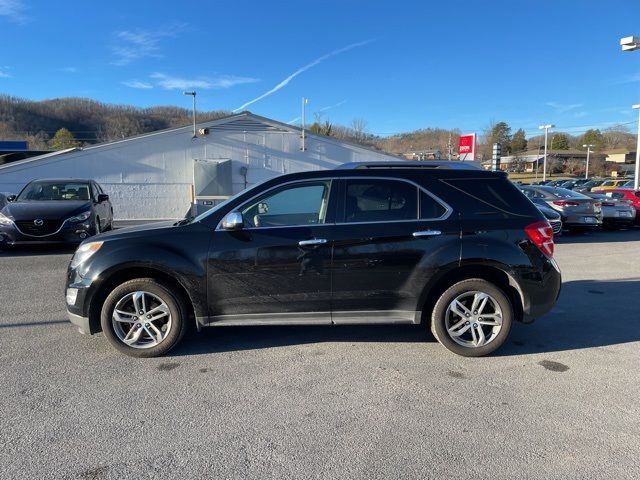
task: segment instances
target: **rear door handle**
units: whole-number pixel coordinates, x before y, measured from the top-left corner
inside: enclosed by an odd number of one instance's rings
[[[413,237],[417,237],[415,238],[421,237],[436,236],[441,235],[442,232],[438,230],[425,230],[423,231],[417,231],[413,233]]]
[[[328,240],[324,239],[311,239],[307,240],[303,240],[298,242],[299,247],[300,246],[308,246],[326,244]]]

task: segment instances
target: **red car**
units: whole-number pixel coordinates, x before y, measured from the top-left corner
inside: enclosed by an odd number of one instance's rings
[[[634,207],[636,211],[635,223],[640,225],[640,190],[635,190],[632,188],[617,188],[607,193],[607,196],[620,200],[625,200],[631,203]]]

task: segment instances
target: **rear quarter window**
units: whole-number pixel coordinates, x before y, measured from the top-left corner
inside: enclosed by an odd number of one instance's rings
[[[540,216],[539,212],[529,199],[514,185],[505,178],[462,178],[460,179],[447,179],[441,181],[451,188],[451,193],[464,217],[470,218],[505,217],[521,217]]]

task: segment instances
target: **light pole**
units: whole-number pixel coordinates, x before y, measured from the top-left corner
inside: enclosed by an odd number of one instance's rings
[[[196,91],[192,91],[188,92],[184,92],[183,91],[184,95],[189,95],[193,97],[193,138],[197,138],[196,125]]]
[[[638,124],[638,134],[636,150],[636,162],[635,167],[634,188],[635,190],[639,189],[640,173],[640,104],[636,104],[632,106],[633,109],[637,109],[639,113]]]
[[[556,125],[550,124],[545,124],[547,125],[543,125],[539,126],[539,129],[544,129],[545,140],[544,141],[544,148],[543,169],[543,181],[546,181],[546,174],[547,168],[546,170],[547,162],[547,151],[548,131],[549,129],[554,127]]]
[[[302,97],[301,106],[302,111],[301,114],[301,121],[302,133],[301,138],[302,142],[301,150],[304,152],[306,148],[305,143],[305,116],[306,104],[308,103],[308,99],[304,97]]]
[[[585,144],[584,143],[583,148],[587,148],[586,166],[585,173],[585,179],[588,179],[589,165],[589,163],[590,149],[594,147],[594,145],[590,144]]]
[[[634,189],[639,189],[640,165],[640,104],[636,104],[631,107],[639,110],[638,131],[638,135],[636,151],[636,159],[634,183]],[[640,37],[632,36],[623,37],[620,41],[622,51],[632,51],[640,49]]]

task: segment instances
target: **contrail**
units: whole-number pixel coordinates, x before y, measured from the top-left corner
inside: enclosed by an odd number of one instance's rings
[[[351,44],[345,47],[333,51],[320,57],[308,64],[300,68],[283,80],[270,90],[254,99],[247,102],[233,111],[234,113],[243,110],[250,105],[261,100],[283,88],[293,79],[302,73],[328,59],[332,57],[348,51],[365,45],[371,42],[373,40],[367,40],[360,42]]]

